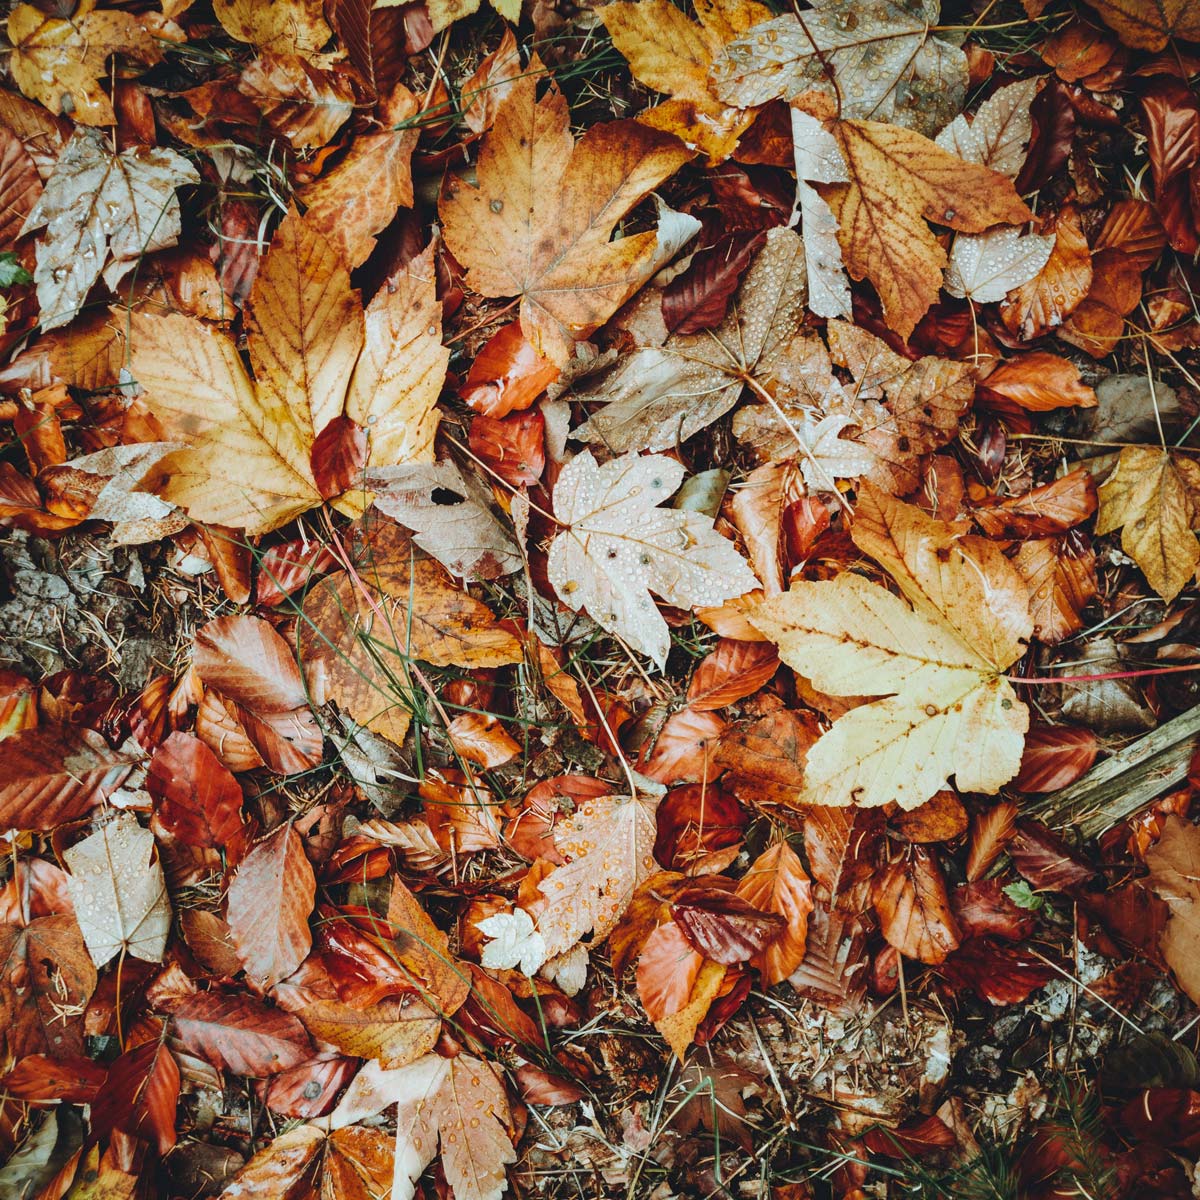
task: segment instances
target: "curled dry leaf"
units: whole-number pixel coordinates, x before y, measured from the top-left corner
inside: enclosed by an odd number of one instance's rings
[[[761,972],[764,985],[769,987],[791,975],[803,961],[808,931],[808,917],[813,907],[811,882],[799,857],[785,841],[780,841],[759,855],[738,884],[738,894],[758,909],[780,915],[787,923],[779,935],[749,961]]]
[[[652,591],[676,606],[713,605],[753,589],[758,582],[731,542],[716,533],[710,520],[697,513],[659,507],[679,487],[685,471],[680,463],[667,457],[629,454],[600,465],[586,449],[564,466],[554,490],[555,515],[564,527],[549,547],[548,575],[559,597],[574,610],[584,609],[602,626],[663,667],[670,643],[666,623],[649,595]]]
[[[612,228],[631,207],[685,163],[689,152],[674,138],[628,120],[592,126],[576,146],[571,136],[565,98],[553,85],[541,101],[536,100],[537,76],[531,72],[515,82],[483,144],[477,167],[478,186],[451,180],[439,206],[447,246],[468,269],[466,282],[475,292],[488,297],[521,296],[521,327],[535,350],[561,365],[571,356],[573,343],[604,322],[669,256],[658,232],[641,233],[609,243]]]

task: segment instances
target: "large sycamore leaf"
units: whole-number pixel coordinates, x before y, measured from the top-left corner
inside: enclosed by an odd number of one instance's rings
[[[357,427],[367,438],[366,468],[432,459],[437,400],[447,364],[430,252],[420,255],[363,309],[339,252],[325,236],[294,211],[285,218],[258,273],[248,303],[247,340],[253,380],[244,369],[235,344],[227,335],[184,315],[131,314],[131,366],[153,412],[170,436],[190,444],[158,463],[158,494],[186,509],[194,519],[259,533],[269,531],[322,501],[324,492],[314,471],[314,447],[325,430]],[[352,491],[342,498],[352,511],[361,508],[362,491]]]
[[[1193,0],[1087,0],[1127,46],[1155,51],[1163,49],[1172,38],[1188,41],[1200,41],[1200,10]]]
[[[1008,177],[979,164],[967,163],[914,131],[872,121],[842,121],[834,128],[849,175],[849,183],[821,185],[820,189],[839,223],[839,239],[850,275],[855,279],[868,278],[879,294],[888,326],[906,339],[937,296],[948,257],[926,222],[931,221],[961,231],[977,233],[997,224],[1019,224],[1031,216]]]
[[[650,595],[651,591],[678,607],[715,606],[755,588],[759,582],[732,543],[713,530],[712,520],[696,512],[657,507],[677,490],[685,472],[681,463],[664,456],[627,454],[599,466],[590,451],[582,451],[563,468],[553,493],[555,516],[564,527],[552,543],[548,554],[548,576],[559,597],[574,610],[585,609],[594,621],[664,667],[669,647],[668,627]]]
[[[122,952],[150,962],[161,962],[171,925],[171,907],[152,832],[141,827],[132,813],[120,812],[114,820],[64,852],[63,858],[70,871],[67,886],[87,948],[98,968]]]
[[[731,42],[713,64],[712,75],[716,91],[726,103],[743,106],[759,105],[776,98],[791,100],[809,91],[823,91],[839,104],[842,117],[872,119],[932,134],[961,110],[969,78],[966,55],[961,49],[932,35],[930,27],[938,25],[939,0],[816,0],[812,8],[796,15],[791,13],[759,24]]]
[[[708,155],[712,164],[728,157],[755,115],[743,108],[731,107],[714,92],[708,75],[714,60],[727,43],[772,16],[769,9],[755,0],[700,0],[694,5],[698,21],[693,21],[668,0],[618,0],[597,10],[615,46],[627,58],[632,75],[646,85],[673,98],[640,114],[639,121],[677,135]]]
[[[489,1063],[464,1053],[449,1059],[431,1053],[406,1066],[388,1070],[371,1061],[361,1070],[328,1120],[335,1129],[366,1119],[396,1104],[396,1155],[391,1200],[412,1200],[416,1193],[416,1181],[437,1153],[440,1140],[443,1170],[456,1200],[497,1200],[507,1188],[505,1166],[517,1158],[505,1128],[511,1118],[504,1086]]]
[[[457,259],[469,268],[466,283],[485,297],[521,296],[520,319],[527,338],[543,355],[561,363],[569,357],[574,341],[600,326],[663,262],[667,250],[653,231],[609,241],[614,226],[634,205],[685,163],[691,154],[678,139],[630,120],[592,126],[576,146],[570,132],[568,104],[554,86],[538,101],[536,76],[529,74],[515,81],[482,145],[476,172],[477,186],[453,179],[439,204],[446,243]]]
[[[859,500],[854,539],[892,574],[912,606],[881,587],[851,574],[820,583],[802,583],[760,605],[750,621],[779,646],[781,658],[819,690],[834,696],[882,696],[843,715],[808,751],[803,787],[797,799],[804,804],[872,807],[895,801],[908,810],[925,802],[954,775],[960,790],[994,793],[1018,771],[1029,714],[1002,673],[1022,654],[1031,630],[1027,590],[995,544],[966,533],[966,526],[940,522],[866,485]]]
[[[1200,829],[1175,814],[1166,818],[1161,839],[1145,853],[1149,873],[1146,883],[1169,906],[1171,913],[1159,941],[1159,948],[1183,990],[1195,1001],[1200,995],[1200,883]]]
[[[555,845],[564,862],[549,873],[539,885],[547,903],[537,919],[547,958],[566,952],[589,933],[594,945],[605,939],[625,913],[637,887],[657,869],[653,854],[656,826],[655,816],[662,789],[654,784],[635,795],[614,795],[590,798],[582,802],[574,814],[555,825]]]
[[[1126,447],[1121,453],[1116,469],[1098,490],[1099,500],[1096,533],[1101,536],[1122,528],[1122,548],[1142,570],[1151,586],[1165,600],[1172,601],[1193,577],[1200,560],[1200,544],[1192,531],[1200,520],[1200,465],[1185,455],[1172,456],[1164,450],[1148,447]]]
[[[98,131],[78,130],[62,152],[42,194],[23,225],[22,234],[47,227],[36,247],[35,277],[42,329],[49,330],[68,324],[81,310],[88,294],[102,274],[112,288],[147,254],[176,244],[181,228],[181,215],[175,187],[201,181],[198,172],[185,158],[165,147],[148,148],[135,146],[114,155]]]

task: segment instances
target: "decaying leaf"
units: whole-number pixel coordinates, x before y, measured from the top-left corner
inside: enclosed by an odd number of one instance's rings
[[[335,1130],[362,1120],[396,1104],[397,1135],[392,1200],[412,1200],[416,1193],[416,1180],[438,1152],[440,1141],[442,1166],[456,1200],[498,1200],[507,1187],[504,1166],[517,1158],[505,1128],[511,1119],[504,1087],[490,1064],[463,1053],[452,1059],[430,1054],[407,1066],[390,1071],[368,1062],[329,1118]]]
[[[248,305],[251,318],[248,347],[255,378],[249,378],[230,338],[185,316],[132,314],[131,365],[153,411],[170,435],[190,445],[159,463],[159,494],[186,509],[193,518],[259,533],[275,528],[324,499],[314,452],[320,437],[339,417],[366,434],[368,468],[431,459],[437,418],[434,407],[447,364],[429,254],[418,257],[363,310],[335,247],[294,210],[282,223],[255,281]],[[348,505],[362,506],[362,492]]]
[[[1150,871],[1147,883],[1171,908],[1171,916],[1158,945],[1184,991],[1194,999],[1200,992],[1200,956],[1196,953],[1200,932],[1200,887],[1197,882],[1200,859],[1200,829],[1177,816],[1167,816],[1160,841],[1147,851],[1145,858]]]
[[[468,269],[467,284],[482,296],[520,296],[522,331],[537,350],[560,364],[571,356],[573,343],[600,325],[679,248],[664,231],[635,234],[610,243],[612,227],[629,209],[685,162],[689,153],[677,139],[630,120],[592,126],[577,145],[571,137],[565,98],[554,86],[540,101],[536,99],[537,79],[531,74],[515,82],[484,141],[476,171],[478,186],[452,181],[439,206],[447,246]]]
[[[728,103],[751,107],[778,97],[791,100],[810,90],[824,92],[839,103],[842,117],[883,121],[931,134],[960,112],[967,88],[967,58],[960,48],[931,34],[931,26],[938,25],[939,0],[877,0],[867,5],[858,0],[821,0],[812,9],[763,22],[729,44],[713,65],[712,75],[718,95]]]
[[[80,313],[90,290],[100,277],[113,289],[146,255],[177,243],[182,221],[175,188],[201,180],[197,171],[187,160],[168,148],[133,147],[114,155],[98,132],[79,130],[63,150],[41,196],[23,225],[23,234],[47,227],[37,244],[35,275],[43,329],[53,329],[67,324]]]
[[[664,456],[628,454],[599,466],[590,451],[582,451],[563,468],[554,491],[555,514],[564,527],[549,548],[548,575],[559,597],[574,610],[585,609],[599,624],[663,667],[669,646],[668,627],[651,598],[652,591],[676,606],[713,605],[753,589],[758,582],[731,542],[714,532],[710,521],[696,512],[658,507],[677,490],[685,472],[681,464]]]
[[[1100,505],[1095,530],[1099,536],[1122,528],[1122,547],[1142,570],[1151,586],[1165,601],[1173,600],[1193,576],[1200,559],[1200,544],[1192,531],[1200,519],[1200,468],[1192,458],[1149,447],[1130,446],[1122,450],[1116,469],[1099,490]]]
[[[795,584],[788,592],[763,603],[750,619],[779,646],[782,659],[822,691],[842,696],[885,695],[840,717],[808,752],[800,801],[808,804],[875,806],[895,801],[905,808],[917,807],[955,777],[961,790],[993,793],[1018,771],[1028,712],[1002,674],[1022,653],[1033,629],[1024,584],[995,544],[966,533],[965,527],[937,521],[868,487],[859,499],[854,539],[890,572],[914,608],[878,586],[848,573],[828,582]]]
[[[805,248],[808,280],[808,306],[817,316],[847,318],[851,316],[850,284],[844,268],[838,237],[838,226],[827,202],[812,184],[817,183],[828,184],[849,182],[847,169],[836,139],[814,117],[798,108],[792,108],[791,115],[797,183],[797,202]]]
[[[63,853],[70,874],[66,883],[88,951],[98,967],[103,965],[118,954],[127,954],[154,963],[162,960],[171,924],[171,907],[152,833],[140,826],[133,815],[123,811],[97,831]]]

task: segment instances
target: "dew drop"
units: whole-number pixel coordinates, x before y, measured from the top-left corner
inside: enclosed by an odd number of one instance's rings
[[[489,207],[493,213],[500,213],[503,208],[503,201],[499,199],[493,199],[490,203]]]

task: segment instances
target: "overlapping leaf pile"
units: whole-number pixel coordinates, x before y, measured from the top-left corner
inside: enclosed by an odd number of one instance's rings
[[[1191,1196],[1200,1084],[1194,1041],[1200,866],[1195,791],[1200,382],[1200,22],[1182,0],[817,0],[783,15],[752,0],[618,0],[598,7],[443,0],[166,0],[160,5],[12,3],[0,111],[0,567],[0,1195],[30,1200],[211,1196],[338,1200],[522,1196],[1066,1196]]]

